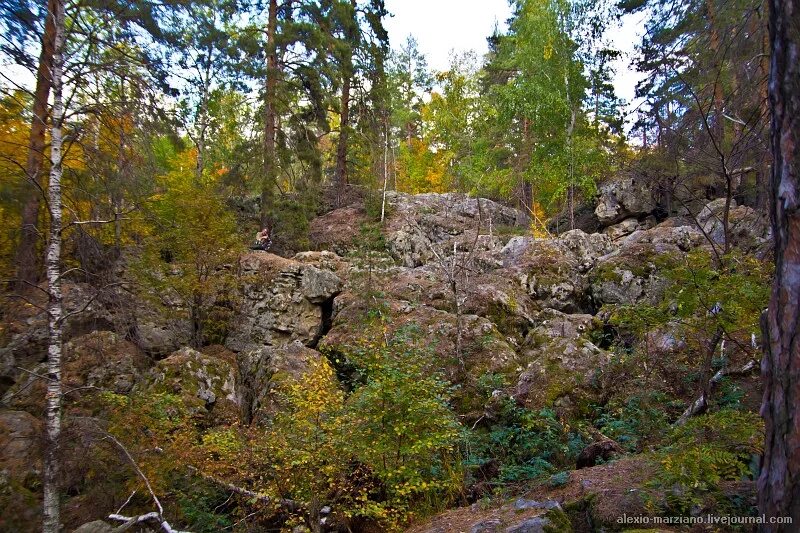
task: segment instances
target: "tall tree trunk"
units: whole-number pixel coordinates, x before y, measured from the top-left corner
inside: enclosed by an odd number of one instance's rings
[[[347,162],[350,104],[351,74],[348,68],[343,80],[341,99],[340,132],[337,147],[337,155],[335,175],[335,181],[338,191],[342,192],[342,187],[346,185],[348,180],[347,173]]]
[[[771,179],[771,215],[776,269],[769,308],[764,321],[765,352],[762,364],[764,395],[761,413],[765,420],[766,436],[761,472],[758,482],[758,509],[769,519],[773,517],[791,517],[793,525],[764,524],[761,529],[768,532],[795,531],[800,520],[800,3],[796,0],[770,0],[771,66],[769,88],[770,105],[772,113],[771,138],[773,160]]]
[[[41,263],[36,250],[39,238],[38,223],[41,192],[39,184],[45,146],[45,136],[48,113],[48,102],[51,85],[51,71],[55,30],[53,15],[55,11],[55,0],[49,0],[41,46],[34,96],[27,159],[25,168],[28,185],[25,189],[25,194],[21,216],[21,236],[15,255],[16,277],[16,289],[24,292],[39,281]]]
[[[724,139],[725,133],[723,112],[724,110],[724,98],[723,87],[720,80],[723,79],[719,70],[723,68],[723,64],[720,60],[720,40],[717,22],[717,12],[715,4],[715,0],[706,0],[706,5],[709,22],[710,36],[710,46],[713,59],[712,62],[712,74],[715,78],[713,89],[713,102],[715,119],[713,132],[715,138],[714,142],[718,145],[720,152],[724,152]],[[722,164],[726,164],[723,159]]]
[[[263,157],[264,172],[261,197],[261,221],[263,227],[271,226],[271,219],[274,201],[274,191],[277,180],[276,142],[276,116],[277,78],[279,74],[277,45],[276,41],[278,0],[269,0],[268,24],[267,29],[267,46],[268,50],[267,63],[267,75],[265,95]]]
[[[347,160],[350,118],[350,100],[351,86],[354,70],[352,55],[354,50],[358,45],[357,0],[350,0],[350,5],[352,9],[352,20],[348,20],[345,35],[349,49],[349,57],[344,58],[345,62],[343,70],[342,82],[340,126],[340,133],[337,146],[337,156],[335,178],[337,189],[340,193],[348,181],[347,170]]]
[[[765,121],[770,116],[769,105],[768,83],[770,66],[769,52],[770,48],[769,32],[763,29],[766,25],[761,17],[768,17],[769,9],[769,0],[763,0],[761,12],[758,19],[759,29],[762,35],[761,57],[759,61],[759,67],[761,78],[758,85],[759,104],[762,109],[762,113]],[[769,192],[770,156],[768,150],[760,150],[760,159],[756,174],[755,187],[756,185],[755,207],[762,212],[766,212],[769,207]]]
[[[48,346],[44,460],[43,491],[43,533],[56,533],[60,531],[60,509],[58,492],[61,420],[61,368],[63,315],[61,285],[61,241],[62,223],[61,190],[62,168],[62,130],[64,114],[62,95],[63,47],[64,41],[64,0],[54,0],[51,6],[55,10],[52,14],[55,27],[51,77],[53,96],[51,142],[51,165],[48,189],[50,218],[49,237],[45,262],[48,285]]]

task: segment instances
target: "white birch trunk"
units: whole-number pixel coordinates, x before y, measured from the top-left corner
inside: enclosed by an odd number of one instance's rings
[[[64,0],[56,0],[52,3],[55,26],[54,53],[51,74],[53,99],[51,139],[51,166],[48,189],[50,217],[49,238],[46,253],[46,272],[48,284],[48,344],[46,409],[45,414],[45,438],[43,488],[43,533],[58,533],[60,529],[60,512],[58,487],[59,469],[59,441],[61,429],[61,401],[62,397],[61,382],[62,330],[61,256],[62,207],[61,199],[62,159],[63,91],[62,82],[65,17],[64,10]]]

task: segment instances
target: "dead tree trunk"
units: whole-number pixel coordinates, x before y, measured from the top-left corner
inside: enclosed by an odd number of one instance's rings
[[[63,315],[61,285],[61,244],[62,222],[61,188],[62,170],[62,131],[64,115],[62,96],[62,82],[64,31],[65,25],[64,0],[55,0],[52,4],[55,29],[53,58],[51,75],[53,98],[51,140],[51,165],[48,189],[50,218],[49,237],[45,262],[48,287],[48,339],[47,382],[45,421],[44,469],[43,482],[43,533],[58,533],[60,529],[59,496],[58,491],[61,419],[61,368]]]
[[[773,160],[771,178],[771,218],[776,269],[770,304],[764,322],[765,352],[762,364],[764,394],[761,412],[765,420],[766,436],[761,472],[758,482],[758,504],[760,512],[770,519],[776,517],[791,517],[793,525],[763,524],[760,530],[771,532],[795,530],[800,522],[800,15],[800,2],[796,0],[770,0],[771,68],[769,86],[770,107],[772,112],[771,141]]]
[[[45,134],[48,115],[48,101],[51,88],[51,71],[55,30],[55,26],[53,17],[55,0],[49,0],[41,46],[34,96],[27,158],[25,170],[28,183],[21,213],[21,233],[15,256],[17,290],[24,292],[39,281],[41,263],[36,251],[39,234],[37,227],[40,209],[40,178],[45,148]]]

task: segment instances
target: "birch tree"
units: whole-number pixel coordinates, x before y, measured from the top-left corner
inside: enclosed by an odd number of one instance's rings
[[[48,322],[48,344],[46,410],[45,419],[43,526],[43,533],[57,533],[60,529],[60,510],[58,489],[59,467],[59,441],[61,429],[62,401],[61,373],[63,313],[61,285],[61,254],[62,208],[61,186],[62,178],[62,129],[64,117],[62,72],[64,61],[63,53],[65,28],[64,0],[55,0],[50,3],[54,25],[53,57],[50,77],[53,97],[50,157],[51,161],[48,194],[50,220],[48,241],[45,260],[48,298],[47,310]]]

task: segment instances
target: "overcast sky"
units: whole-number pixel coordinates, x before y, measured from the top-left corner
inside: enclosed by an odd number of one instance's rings
[[[506,22],[512,13],[507,0],[386,0],[386,7],[392,15],[385,22],[393,48],[399,47],[410,33],[416,38],[420,49],[425,55],[431,68],[435,70],[444,70],[448,67],[450,51],[474,50],[480,59],[487,51],[486,37],[491,34],[496,26],[503,30],[507,28]],[[635,85],[640,77],[629,65],[632,54],[641,34],[643,15],[625,17],[622,26],[611,33],[615,46],[624,53],[616,65],[615,87],[618,95],[631,103],[633,99]]]

